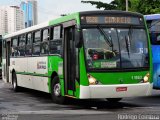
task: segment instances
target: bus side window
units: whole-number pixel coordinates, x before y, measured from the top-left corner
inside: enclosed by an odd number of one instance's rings
[[[25,55],[27,56],[31,56],[32,54],[32,33],[28,33],[26,36],[26,44]]]
[[[61,28],[62,30],[61,26],[56,26],[51,28],[51,32],[50,37],[51,37],[50,42],[50,54],[60,54],[61,49],[62,45],[62,32]]]
[[[11,38],[11,55],[12,57],[16,57],[18,54],[17,48],[18,44],[18,37],[13,37],[15,38]]]
[[[33,36],[34,34],[33,39],[33,55],[39,56],[40,54],[40,46],[41,38],[41,34],[40,30],[35,32],[34,32]]]
[[[42,37],[41,50],[41,54],[48,54],[49,52],[49,29],[47,28],[46,30],[45,28],[42,32]]]
[[[26,36],[25,35],[21,35],[20,37],[19,35],[19,39],[18,52],[17,50],[18,54],[16,55],[20,56],[24,56],[25,54],[25,50]]]

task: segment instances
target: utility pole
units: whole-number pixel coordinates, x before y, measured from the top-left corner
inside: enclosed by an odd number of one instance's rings
[[[126,11],[128,11],[128,0],[126,0]]]

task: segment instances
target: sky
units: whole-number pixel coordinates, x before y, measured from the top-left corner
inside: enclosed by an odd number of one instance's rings
[[[38,23],[44,22],[48,20],[53,19],[58,17],[62,14],[67,14],[76,12],[80,11],[97,10],[96,7],[91,5],[92,4],[81,3],[81,0],[37,0],[38,2]],[[21,1],[26,1],[24,0],[0,0],[0,6],[13,5],[19,5]],[[92,0],[95,1],[99,1],[109,3],[113,0]]]

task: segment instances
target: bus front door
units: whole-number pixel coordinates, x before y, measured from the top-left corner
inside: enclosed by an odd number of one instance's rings
[[[10,59],[10,42],[9,40],[6,44],[6,82],[9,82],[9,73]]]
[[[64,71],[65,87],[65,95],[74,96],[75,96],[75,82],[76,76],[75,78],[76,74],[76,52],[74,36],[75,31],[75,27],[68,27],[64,28],[64,52],[63,50],[64,56]]]

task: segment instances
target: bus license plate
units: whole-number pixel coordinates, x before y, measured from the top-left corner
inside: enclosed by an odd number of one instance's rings
[[[117,87],[116,90],[116,92],[127,91],[127,87]]]

